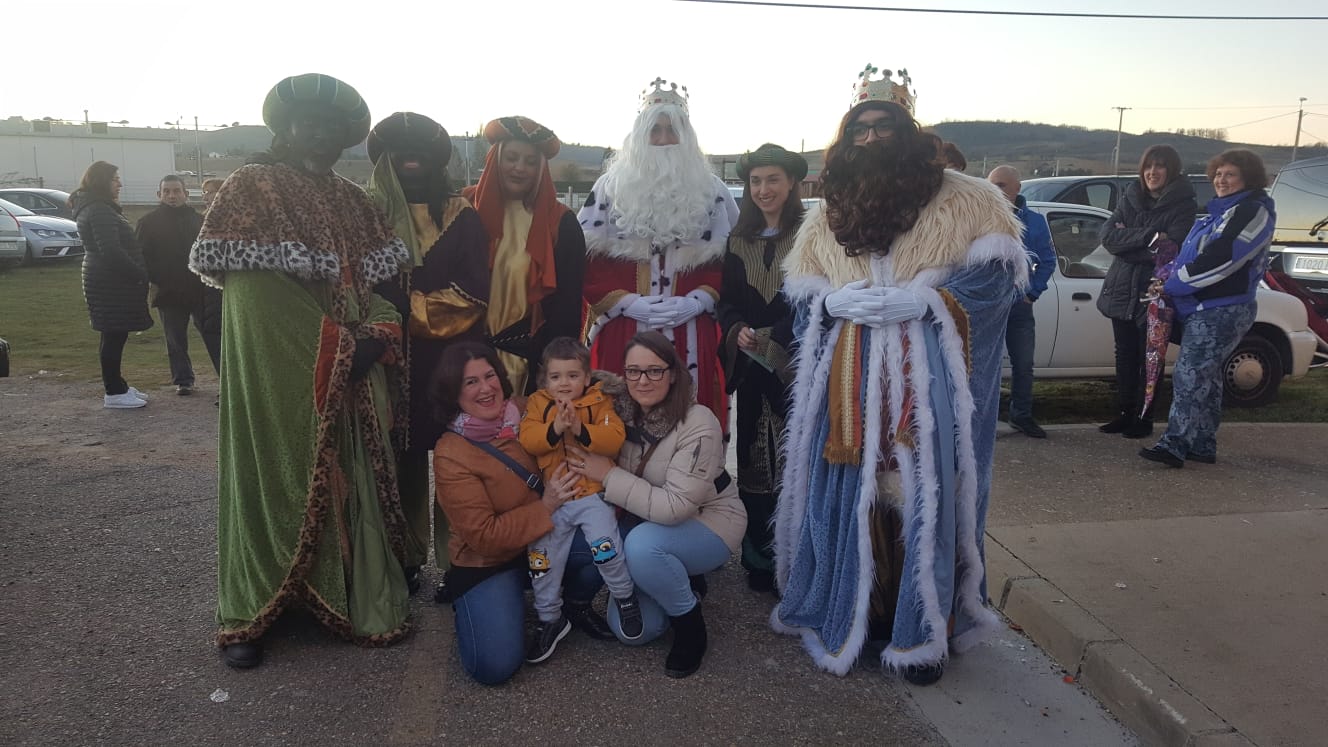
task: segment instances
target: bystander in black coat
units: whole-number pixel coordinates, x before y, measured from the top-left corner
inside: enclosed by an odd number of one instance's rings
[[[120,207],[111,200],[76,192],[71,201],[85,251],[82,272],[83,288],[92,328],[99,332],[130,332],[146,330],[154,324],[147,307],[148,280],[141,253],[133,232]]]

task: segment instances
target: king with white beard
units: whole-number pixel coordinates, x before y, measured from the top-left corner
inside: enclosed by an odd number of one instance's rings
[[[585,335],[592,348],[592,366],[621,374],[626,346],[636,332],[653,328],[672,338],[694,381],[697,402],[711,408],[723,425],[728,422],[724,380],[718,357],[719,329],[714,316],[726,239],[738,216],[737,206],[725,184],[713,174],[699,147],[687,111],[686,89],[657,78],[642,96],[642,108],[621,149],[594,186],[578,217],[588,243],[584,295],[588,308]]]

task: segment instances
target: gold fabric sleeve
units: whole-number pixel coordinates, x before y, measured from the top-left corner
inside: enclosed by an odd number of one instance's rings
[[[448,288],[428,293],[413,290],[410,295],[410,310],[409,333],[412,337],[424,339],[447,339],[466,331],[485,316],[486,304],[465,293],[454,284]]]

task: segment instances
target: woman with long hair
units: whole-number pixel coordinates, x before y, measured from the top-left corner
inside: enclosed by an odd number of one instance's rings
[[[627,344],[623,369],[628,391],[615,407],[627,428],[627,438],[616,464],[610,459],[573,446],[569,448],[571,471],[603,484],[603,499],[642,521],[624,537],[624,554],[641,603],[643,633],[629,640],[623,633],[617,605],[609,605],[609,623],[621,641],[630,645],[648,644],[671,626],[675,639],[664,664],[668,677],[687,677],[699,668],[709,643],[699,599],[688,577],[716,570],[740,547],[747,518],[736,487],[725,468],[725,446],[720,425],[712,410],[695,402],[692,381],[674,344],[658,331],[645,331],[635,334]]]
[[[808,168],[804,157],[769,142],[739,158],[738,171],[746,186],[739,208],[739,219],[727,242],[717,314],[723,335],[721,352],[728,392],[736,392],[738,488],[749,518],[742,548],[742,565],[748,570],[748,587],[760,591],[774,591],[771,520],[775,510],[777,480],[783,468],[782,448],[779,443],[788,409],[787,390],[794,374],[789,360],[793,337],[793,312],[781,290],[784,278],[782,265],[790,250],[804,213],[799,188]]]
[[[1102,225],[1101,243],[1113,256],[1097,302],[1097,309],[1111,320],[1114,337],[1119,416],[1098,428],[1104,433],[1119,433],[1128,438],[1141,438],[1153,433],[1152,411],[1140,412],[1147,383],[1145,372],[1146,331],[1145,316],[1148,304],[1143,299],[1154,269],[1154,257],[1161,243],[1182,241],[1193,225],[1197,208],[1193,186],[1183,172],[1179,153],[1169,145],[1154,145],[1147,149],[1140,160],[1137,180],[1130,183],[1110,219]]]
[[[100,334],[99,354],[104,391],[104,407],[110,409],[127,409],[143,407],[147,402],[147,396],[124,381],[121,371],[123,352],[129,333],[148,329],[153,325],[147,304],[148,280],[140,247],[119,203],[121,184],[117,166],[98,160],[89,166],[69,201],[83,239],[85,251],[82,273],[83,288],[92,328]]]
[[[1172,373],[1173,397],[1165,433],[1153,447],[1141,449],[1140,456],[1179,469],[1189,460],[1213,465],[1217,457],[1216,433],[1220,425],[1223,394],[1223,364],[1253,324],[1257,310],[1256,291],[1268,266],[1268,253],[1276,221],[1274,200],[1265,192],[1269,180],[1262,158],[1247,149],[1230,149],[1211,159],[1206,170],[1217,195],[1207,203],[1207,214],[1197,220],[1182,245],[1174,263],[1174,269],[1161,290],[1171,297],[1182,332],[1181,350]]]

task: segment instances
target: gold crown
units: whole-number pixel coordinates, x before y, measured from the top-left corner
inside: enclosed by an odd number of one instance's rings
[[[676,83],[671,83],[658,77],[650,83],[651,87],[643,90],[641,97],[640,112],[655,104],[671,104],[679,106],[685,115],[688,110],[688,92],[686,86],[680,86]],[[669,88],[665,88],[666,84]]]
[[[880,71],[869,63],[859,75],[851,101],[850,108],[866,101],[884,101],[898,104],[908,111],[910,115],[914,115],[915,92],[910,91],[911,79],[906,69],[898,70],[902,83],[894,83],[891,70]],[[878,72],[882,72],[882,77],[877,79],[872,78]]]

